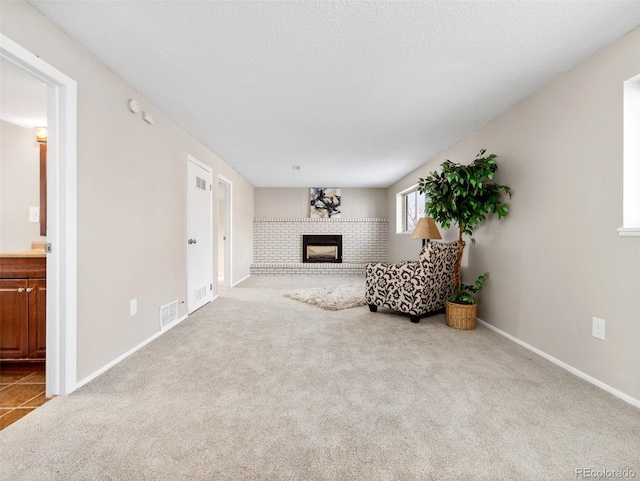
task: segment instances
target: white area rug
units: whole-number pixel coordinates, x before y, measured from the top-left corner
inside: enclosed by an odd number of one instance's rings
[[[364,288],[364,283],[353,283],[344,285],[298,289],[283,294],[287,297],[319,307],[323,309],[336,311],[365,305]]]

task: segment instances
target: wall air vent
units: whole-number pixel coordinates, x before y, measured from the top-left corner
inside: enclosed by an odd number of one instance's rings
[[[208,190],[206,189],[207,185],[206,180],[196,176],[196,189],[204,191]]]
[[[178,304],[177,299],[165,305],[160,307],[160,325],[162,331],[170,324],[178,319]]]
[[[207,296],[207,288],[208,287],[204,286],[200,288],[195,290],[194,300],[197,304],[200,300]]]

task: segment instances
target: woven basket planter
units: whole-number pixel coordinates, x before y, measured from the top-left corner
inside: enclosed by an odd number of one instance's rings
[[[475,330],[477,314],[477,304],[459,304],[448,301],[446,303],[446,322],[447,326],[457,329],[464,330]]]

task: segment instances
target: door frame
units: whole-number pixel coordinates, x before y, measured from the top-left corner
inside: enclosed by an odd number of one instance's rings
[[[47,111],[48,133],[47,158],[47,242],[52,245],[52,252],[47,254],[46,265],[47,278],[46,325],[46,396],[69,394],[77,388],[77,361],[77,82],[4,35],[0,33],[0,56],[37,77],[47,85],[48,100]]]
[[[224,225],[226,240],[224,247],[224,287],[227,288],[232,287],[232,219],[233,185],[232,181],[220,174],[218,174],[218,189],[221,182],[227,186],[227,194],[225,198],[224,215]]]
[[[209,191],[209,227],[211,243],[210,245],[211,253],[211,265],[209,266],[211,283],[214,286],[214,279],[215,279],[213,267],[214,267],[213,244],[213,169],[209,166],[203,163],[194,157],[188,154],[187,157],[187,181],[186,202],[187,206],[186,231],[187,234],[185,240],[189,237],[189,204],[188,189],[191,188],[189,174],[189,161],[207,171],[211,177],[211,187]],[[187,315],[189,315],[197,309],[190,310],[189,297],[190,282],[189,275],[189,249],[187,244],[186,252],[187,256]],[[213,298],[213,290],[209,289],[209,302],[211,302]]]

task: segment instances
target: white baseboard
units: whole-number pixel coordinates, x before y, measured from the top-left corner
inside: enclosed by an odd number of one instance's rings
[[[503,336],[542,357],[573,374],[587,381],[634,406],[640,409],[640,400],[634,398],[581,371],[538,349],[482,320],[477,317],[477,321],[487,328]]]
[[[250,274],[248,275],[242,279],[232,284],[231,287],[235,287],[237,285],[250,277],[251,276]]]
[[[153,335],[144,341],[123,354],[106,365],[77,383],[75,389],[77,389],[88,383],[134,353],[172,328],[187,318],[189,316],[185,315],[169,324],[162,330],[157,332]]]

